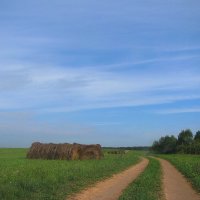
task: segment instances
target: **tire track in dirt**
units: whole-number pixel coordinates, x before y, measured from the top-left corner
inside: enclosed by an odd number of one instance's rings
[[[87,189],[82,191],[83,192],[74,195],[74,196],[69,197],[68,196],[66,200],[117,200],[121,194],[124,189],[133,181],[144,171],[147,166],[149,162],[147,158],[142,158],[141,162],[135,165],[120,173],[114,175],[110,178],[106,179]]]
[[[200,200],[200,195],[193,189],[191,185],[179,171],[171,164],[168,161],[158,158],[159,162],[160,161],[163,171],[163,183],[165,199],[168,200]]]

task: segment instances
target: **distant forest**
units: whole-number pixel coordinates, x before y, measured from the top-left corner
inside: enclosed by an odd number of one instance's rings
[[[183,130],[179,133],[177,138],[173,135],[170,136],[168,135],[165,136],[160,138],[159,140],[155,141],[154,142],[151,148],[152,151],[156,153],[166,154],[173,153],[193,154],[200,154],[200,131],[197,131],[195,135],[193,135],[192,131],[189,129],[185,129],[187,130]]]
[[[134,146],[132,147],[102,147],[105,149],[111,149],[116,150],[114,149],[128,150],[142,150],[147,151],[152,147],[148,146]]]

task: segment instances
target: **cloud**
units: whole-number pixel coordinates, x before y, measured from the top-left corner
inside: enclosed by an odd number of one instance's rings
[[[192,36],[200,30],[197,28],[199,12],[197,12],[197,6],[177,0],[174,8],[169,2],[161,3],[157,0],[151,5],[147,0],[146,3],[128,1],[124,3],[118,2],[108,3],[102,2],[94,3],[89,0],[84,3],[80,1],[73,2],[59,1],[48,4],[46,1],[42,3],[38,1],[28,2],[21,0],[27,9],[22,10],[21,4],[15,3],[11,5],[5,2],[0,4],[0,23],[2,27],[0,41],[1,46],[0,55],[0,110],[10,111],[14,110],[57,111],[65,111],[111,107],[135,106],[171,103],[191,98],[198,98],[200,81],[198,65],[199,59],[199,54],[186,50],[199,50],[199,40]],[[38,5],[41,12],[36,12]],[[169,53],[170,48],[174,51]]]
[[[184,108],[170,109],[156,111],[156,113],[161,114],[176,114],[191,113],[200,113],[200,108],[198,107],[194,108]]]
[[[200,78],[196,69],[178,68],[161,68],[159,69],[152,67],[146,70],[138,68],[121,72],[114,70],[109,70],[105,68],[91,67],[74,68],[70,67],[64,67],[27,65],[20,68],[17,65],[16,69],[12,68],[4,69],[0,70],[1,77],[0,90],[1,94],[0,105],[1,110],[26,109],[31,110],[39,110],[64,111],[110,107],[136,106],[145,105],[168,103],[189,99],[195,99],[199,98],[198,91],[199,93]]]
[[[139,144],[137,140],[142,144],[145,137],[151,140],[154,134],[165,130],[167,122],[173,121],[172,116],[168,117],[164,123],[158,123],[160,116],[149,112],[149,107],[152,110],[160,108],[160,112],[166,113],[189,112],[198,112],[198,102],[200,98],[199,39],[199,19],[200,15],[199,8],[200,1],[194,3],[180,0],[162,2],[158,0],[151,2],[147,0],[143,1],[98,1],[85,0],[67,1],[63,0],[53,1],[21,1],[0,1],[0,113],[0,125],[1,143],[12,141],[14,147],[17,140],[19,144],[31,143],[33,139],[41,139],[45,141],[65,141],[96,142],[100,142],[110,145],[115,138],[116,144]],[[122,111],[130,109],[114,109],[123,120],[119,119],[115,121],[115,117],[109,119],[104,122],[105,108],[111,108],[134,107],[138,108],[130,108],[131,112],[127,112],[125,117]],[[187,125],[195,127],[196,121],[192,119]],[[172,127],[181,127],[183,122],[176,122]],[[136,111],[141,111],[141,118],[136,115],[131,115]],[[173,109],[180,105],[186,109]],[[124,120],[127,124],[117,124]],[[144,133],[153,133],[146,137]],[[85,109],[87,112],[78,112]],[[89,113],[93,113],[92,118]]]

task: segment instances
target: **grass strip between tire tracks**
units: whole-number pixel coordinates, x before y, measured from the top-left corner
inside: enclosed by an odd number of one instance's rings
[[[159,161],[153,158],[147,158],[149,159],[149,163],[147,167],[143,173],[133,182],[129,185],[127,189],[125,189],[119,200],[158,200],[162,199],[162,173],[161,166]]]

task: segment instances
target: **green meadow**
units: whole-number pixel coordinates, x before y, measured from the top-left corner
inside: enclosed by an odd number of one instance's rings
[[[18,200],[33,199],[42,200],[46,199],[51,200],[63,199],[70,194],[75,193],[92,184],[124,169],[138,162],[139,162],[139,154],[132,151],[130,151],[126,154],[122,155],[110,155],[106,154],[102,160],[62,161],[64,160],[32,160],[26,159],[26,155],[27,149],[0,149],[0,200]]]
[[[138,176],[136,180],[129,185],[124,191],[118,200],[158,200],[162,199],[162,170],[159,161],[154,158],[148,156],[148,153],[143,151],[130,151],[125,154],[107,154],[107,150],[104,149],[104,158],[100,160],[78,160],[74,161],[54,160],[32,160],[26,159],[26,155],[27,149],[0,149],[0,200],[36,200],[34,199],[42,200],[61,200],[66,199],[66,197],[79,191],[93,184],[125,169],[139,162],[142,156],[149,159],[149,163],[146,169]],[[171,162],[193,185],[196,190],[200,192],[200,156],[194,155],[170,154],[172,155],[156,155]]]

